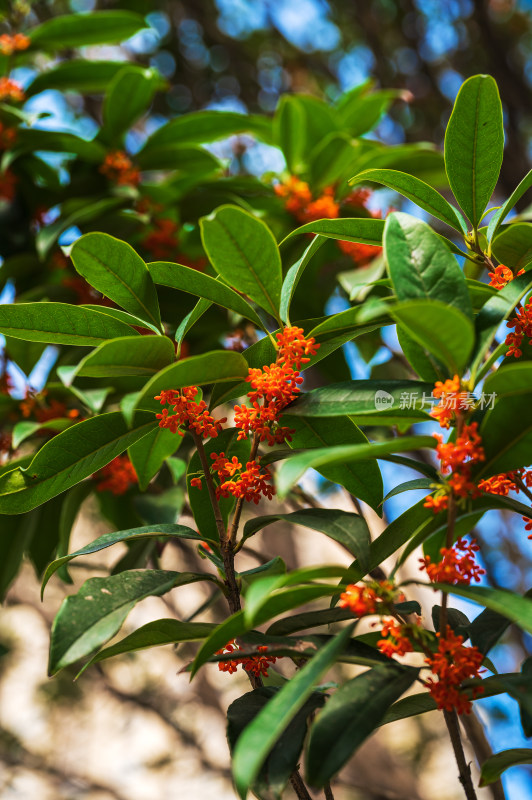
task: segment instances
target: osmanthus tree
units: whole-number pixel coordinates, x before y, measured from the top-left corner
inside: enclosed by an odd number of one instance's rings
[[[151,136],[134,159],[123,150],[124,133],[147,110],[158,76],[135,67],[78,61],[60,64],[36,77],[27,92],[52,84],[96,93],[113,78],[103,101],[103,127],[92,142],[36,129],[22,109],[23,91],[7,74],[3,80],[4,195],[8,212],[20,202],[34,214],[21,248],[5,260],[1,273],[16,280],[17,302],[0,306],[0,330],[6,337],[6,362],[37,358],[46,343],[58,347],[58,359],[45,393],[17,400],[6,376],[2,406],[8,435],[0,480],[5,590],[26,551],[46,584],[54,574],[68,582],[67,562],[122,542],[129,548],[109,577],[90,578],[60,607],[51,632],[49,675],[79,662],[81,670],[116,655],[165,644],[198,641],[190,677],[202,669],[245,670],[252,687],[228,708],[228,735],[237,794],[279,799],[289,783],[299,798],[310,798],[308,785],[334,797],[334,777],[377,727],[439,708],[449,732],[466,798],[476,797],[457,718],[470,712],[476,698],[507,693],[519,702],[525,735],[531,734],[532,696],[528,661],[519,674],[496,674],[488,653],[512,622],[532,633],[532,601],[516,593],[475,585],[483,575],[470,531],[490,508],[515,511],[531,529],[532,333],[531,224],[506,217],[532,183],[528,175],[484,227],[482,221],[499,176],[504,144],[501,104],[494,79],[481,75],[466,80],[457,98],[445,139],[444,167],[459,210],[430,185],[441,180],[441,158],[430,148],[387,148],[358,137],[376,122],[391,97],[361,89],[344,96],[335,107],[302,95],[283,99],[274,120],[205,111],[171,120]],[[319,532],[346,548],[344,563],[291,569],[279,557],[246,571],[238,567],[250,539],[282,520]],[[143,24],[135,16],[102,11],[103,16],[55,18],[18,39],[12,31],[0,41],[7,59],[30,57],[32,50],[119,40]],[[137,601],[195,582],[211,583],[219,622],[191,620],[162,619],[149,623],[107,647]],[[290,172],[267,184],[251,177],[230,177],[203,144],[245,129],[282,148]],[[396,325],[405,363],[404,377],[351,381],[340,348],[357,337],[371,352],[386,325]],[[427,497],[410,507],[372,542],[361,502],[381,513],[384,492],[378,462],[383,459],[415,469],[421,477],[391,490],[426,489]],[[407,213],[392,212],[383,220],[367,208],[370,188],[380,184],[393,188],[449,228],[449,238]],[[93,491],[114,530],[69,554],[69,533],[82,501]],[[358,513],[314,506],[297,485],[311,467],[351,495]],[[204,557],[204,570],[193,573],[160,569],[160,552],[176,540],[187,540]],[[492,783],[512,764],[532,763],[532,750],[504,750],[482,763],[481,783]],[[69,152],[69,181],[52,186],[56,172],[34,150]],[[323,302],[334,290],[336,277],[352,303],[346,310],[323,317]],[[447,603],[450,593],[485,607],[472,622]],[[411,585],[430,586],[439,598],[430,611],[408,597]],[[424,548],[418,578],[401,581],[401,567]],[[69,248],[58,249],[57,240],[73,224],[83,232]],[[186,493],[196,526],[178,524]],[[381,631],[361,634],[358,622],[378,618]],[[351,678],[323,684],[338,663]],[[415,425],[432,421],[440,434],[420,435]],[[290,497],[298,509],[288,513],[281,503]],[[307,370],[317,388],[304,389]]]

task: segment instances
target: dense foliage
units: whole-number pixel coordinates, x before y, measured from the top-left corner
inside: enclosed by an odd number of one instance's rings
[[[157,128],[134,154],[127,149],[128,135],[166,85],[156,70],[112,61],[59,60],[22,88],[11,70],[46,53],[121,41],[143,28],[144,20],[130,11],[56,17],[28,31],[1,35],[0,124],[3,249],[2,283],[16,289],[16,301],[0,305],[0,331],[5,337],[0,405],[3,422],[0,506],[2,520],[0,584],[4,595],[27,554],[41,578],[71,582],[67,562],[124,542],[128,549],[108,577],[89,578],[59,609],[51,634],[49,675],[74,664],[86,666],[120,654],[167,643],[199,642],[190,677],[213,662],[224,672],[246,671],[252,688],[228,708],[228,735],[239,796],[280,797],[289,781],[298,797],[310,796],[297,767],[302,760],[307,784],[325,788],[374,729],[394,721],[440,708],[449,730],[467,798],[476,796],[460,742],[457,714],[469,714],[475,699],[506,692],[520,704],[524,733],[530,735],[531,693],[528,661],[520,674],[495,674],[488,653],[512,622],[532,634],[532,604],[529,597],[483,585],[472,530],[488,509],[508,509],[524,517],[523,530],[532,528],[530,463],[532,302],[530,222],[508,217],[532,183],[529,173],[485,226],[484,219],[501,170],[504,144],[503,116],[497,85],[491,76],[477,75],[463,83],[446,130],[444,156],[428,144],[388,147],[366,137],[399,92],[357,87],[332,104],[305,94],[283,95],[273,117],[207,110],[178,116]],[[291,569],[280,557],[241,572],[237,558],[249,540],[280,520],[319,532],[345,547],[345,563]],[[87,95],[101,108],[101,125],[93,139],[41,127],[42,116],[24,110],[25,99],[50,88]],[[137,601],[195,582],[212,585],[210,601],[188,622],[164,619],[149,623],[106,648]],[[241,134],[281,150],[287,171],[259,178],[227,168],[214,143]],[[382,515],[383,489],[379,459],[409,467],[421,476],[393,487],[393,494],[424,488],[426,494],[372,540],[363,509]],[[343,345],[356,339],[369,358],[379,349],[383,327],[396,325],[402,356],[369,380],[352,380]],[[91,494],[113,531],[70,553],[70,534],[81,505]],[[324,508],[300,486],[310,468],[345,490],[356,511]],[[379,185],[394,190],[439,223],[438,229],[400,210],[382,214],[371,201]],[[180,539],[203,556],[203,572],[161,570],[161,556]],[[45,389],[18,396],[14,375],[28,375],[50,344],[46,357],[55,359]],[[530,762],[532,750],[506,750],[482,764],[482,781],[493,782],[511,765]],[[446,602],[449,594],[468,598],[485,608],[473,621]],[[344,683],[320,683],[336,663],[365,667]],[[430,612],[408,597],[412,585],[427,586],[439,594]],[[420,570],[406,581],[400,568],[423,547]],[[333,314],[325,303],[336,293],[346,308]],[[196,522],[193,528],[178,522],[187,503]],[[238,157],[250,139],[232,139]],[[359,620],[378,617],[379,633]],[[456,206],[437,190],[451,187]],[[218,622],[200,619],[210,608]]]

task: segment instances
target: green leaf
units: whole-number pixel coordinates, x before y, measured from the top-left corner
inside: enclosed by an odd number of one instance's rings
[[[78,676],[91,665],[124,653],[134,652],[148,648],[187,641],[193,641],[204,638],[209,635],[216,626],[211,623],[181,622],[174,619],[160,619],[144,625],[115,644],[103,649],[96,654],[83,666]]]
[[[9,587],[18,574],[21,567],[24,554],[34,535],[37,527],[38,519],[38,513],[30,513],[23,516],[6,516],[2,518],[0,529],[0,547],[2,555],[0,562],[0,600],[3,601]]]
[[[446,131],[444,152],[445,158],[445,167],[451,188],[458,202],[476,229],[496,186],[502,162],[504,145],[504,134],[501,102],[495,80],[490,75],[476,75],[465,81],[458,93]]]
[[[355,625],[347,627],[324,647],[288,682],[280,690],[257,715],[240,736],[235,747],[233,759],[233,771],[236,788],[241,798],[245,800],[250,786],[254,783],[269,752],[289,724],[311,695],[315,684],[330,668],[344,649]]]
[[[143,170],[178,171],[182,173],[193,173],[192,180],[196,180],[199,175],[207,175],[220,169],[222,164],[216,157],[202,147],[193,145],[168,144],[163,146],[140,153],[136,158],[137,165]]]
[[[166,459],[173,455],[179,447],[182,441],[182,437],[177,436],[168,429],[158,427],[134,444],[128,450],[128,454],[137,474],[140,491],[145,491],[153,477],[158,473]]]
[[[214,268],[229,284],[237,285],[239,290],[247,295],[277,319],[281,293],[282,280],[281,261],[277,245],[272,233],[266,224],[251,214],[235,206],[224,205],[220,207],[207,217],[201,218],[200,223],[203,245]]]
[[[143,17],[132,12],[126,11],[93,11],[89,14],[71,14],[58,16],[48,20],[30,31],[31,45],[46,50],[65,49],[97,44],[108,44],[119,43],[129,38],[141,29],[146,27]]]
[[[308,233],[320,234],[324,237],[379,246],[381,245],[385,221],[377,219],[355,218],[340,218],[338,219],[325,219],[307,223],[289,233],[281,243],[282,244],[297,235]]]
[[[415,340],[429,351],[448,368],[450,375],[461,374],[468,363],[474,343],[475,337],[473,324],[469,318],[456,308],[438,300],[408,300],[390,308],[389,313],[407,332]]]
[[[532,633],[532,600],[509,591],[479,586],[453,585],[438,583],[431,584],[434,589],[464,597],[497,612],[516,624],[523,630]]]
[[[491,242],[491,249],[499,262],[517,271],[528,266],[532,261],[532,224],[528,223],[511,223]]]
[[[73,91],[90,94],[103,93],[107,88],[117,73],[124,69],[124,62],[110,61],[92,61],[80,59],[69,60],[54,65],[51,69],[38,73],[26,90],[27,96],[33,96],[43,91],[53,89],[61,91]]]
[[[298,631],[347,620],[352,620],[353,615],[350,609],[345,609],[336,607],[317,611],[305,612],[280,619],[275,622],[267,629],[266,633],[270,635],[281,636],[285,636]]]
[[[351,136],[340,132],[330,131],[315,146],[309,156],[310,170],[310,178],[309,182],[315,191],[334,184],[354,169],[359,156],[359,151]]]
[[[131,64],[123,68],[113,79],[108,88],[103,105],[103,125],[100,132],[100,137],[108,143],[120,145],[125,134],[136,121],[141,116],[146,112],[156,91],[160,88],[161,80],[160,76],[155,69],[145,69]]]
[[[126,530],[110,532],[99,537],[80,549],[56,559],[48,566],[42,580],[41,597],[44,593],[44,590],[51,576],[63,565],[77,557],[94,553],[118,543],[135,541],[141,539],[154,537],[164,539],[179,538],[190,539],[201,541],[199,534],[186,526],[174,524],[159,524],[134,528]]]
[[[366,424],[370,424],[371,419],[384,415],[417,419],[430,419],[426,411],[421,409],[423,393],[430,394],[434,384],[405,380],[389,380],[385,381],[353,380],[322,387],[303,394],[290,405],[285,412],[291,416],[316,417],[334,417],[345,416],[368,417]],[[403,398],[408,398],[408,402],[403,402]],[[411,403],[409,397],[414,397]]]
[[[368,564],[369,558],[370,533],[366,521],[358,514],[346,512],[338,509],[310,508],[287,514],[279,514],[256,517],[247,521],[244,527],[243,538],[246,539],[265,527],[277,521],[282,520],[292,525],[298,525],[321,532],[344,546],[366,568]]]
[[[315,236],[302,255],[289,269],[283,281],[281,292],[279,313],[281,318],[284,322],[288,323],[290,305],[294,294],[306,267],[313,256],[325,241],[325,237]]]
[[[123,197],[108,197],[91,203],[90,198],[67,216],[61,215],[55,222],[41,228],[35,238],[36,249],[40,258],[44,260],[62,233],[74,226],[84,225],[96,219],[101,219],[123,206],[125,201]]]
[[[387,315],[388,305],[384,303],[370,299],[365,304],[356,306],[331,315],[311,329],[308,335],[313,337],[322,342],[344,333],[351,332],[352,338],[394,323]]]
[[[383,237],[384,251],[395,294],[400,301],[416,299],[436,300],[453,307],[472,319],[472,308],[465,278],[454,256],[427,224],[407,214],[394,211],[386,220]]]
[[[191,268],[171,262],[159,262],[148,263],[148,269],[155,283],[183,291],[208,300],[232,311],[250,320],[262,328],[262,323],[259,317],[252,307],[236,292],[217,279]]]
[[[140,394],[135,407],[155,411],[161,411],[160,402],[153,398],[162,390],[173,389],[194,385],[204,385],[218,382],[232,381],[246,377],[248,373],[248,365],[242,354],[234,351],[226,351],[220,350],[193,356],[173,364],[162,370],[150,379]]]
[[[235,134],[247,132],[255,135],[266,142],[271,141],[271,121],[264,116],[223,111],[214,111],[206,110],[182,115],[170,121],[156,130],[149,138],[138,156],[143,157],[145,153],[169,144],[182,144],[187,143],[204,144],[228,137]]]
[[[322,466],[339,464],[352,461],[375,458],[391,453],[413,450],[426,447],[435,448],[435,441],[433,437],[424,437],[408,436],[377,443],[373,443],[338,446],[334,447],[318,448],[292,456],[283,462],[277,472],[276,479],[277,491],[281,499],[287,496],[290,490],[300,479],[308,469],[313,468],[318,469]]]
[[[59,518],[58,543],[55,557],[60,558],[68,553],[70,546],[70,540],[72,529],[85,500],[93,490],[93,485],[91,481],[84,481],[76,485],[66,492],[65,496],[62,500],[60,517]],[[58,567],[59,576],[63,582],[71,584],[73,582],[68,572],[66,565]]]
[[[59,432],[77,423],[77,421],[69,418],[57,418],[43,422],[34,422],[27,420],[20,421],[14,425],[12,433],[12,445],[13,449],[17,449],[21,443],[34,434],[42,430],[46,431]]]
[[[129,430],[120,412],[111,412],[82,421],[59,434],[43,446],[25,469],[16,468],[0,476],[0,514],[16,514],[25,512],[38,506],[78,483],[106,465],[136,441],[151,431],[157,424],[152,414],[139,413],[133,428]]]
[[[318,715],[311,728],[306,757],[306,776],[310,786],[323,787],[345,764],[363,742],[379,724],[390,705],[400,697],[411,685],[418,675],[418,670],[392,663],[378,666],[350,680],[335,692]]]
[[[71,257],[77,272],[94,287],[133,315],[154,325],[161,331],[160,313],[155,286],[144,262],[130,245],[105,233],[88,233],[79,238],[72,248]]]
[[[460,212],[456,209],[438,192],[428,184],[412,175],[394,170],[384,169],[369,169],[357,174],[349,183],[360,183],[368,181],[379,183],[398,192],[412,201],[433,216],[445,222],[460,233],[467,234],[468,229],[466,222]]]
[[[390,498],[407,491],[420,490],[420,489],[429,491],[433,485],[434,481],[429,478],[421,478],[407,481],[390,490],[384,498],[384,502]]]
[[[514,748],[491,755],[482,765],[479,786],[483,787],[493,783],[499,779],[503,772],[514,766],[528,764],[532,764],[532,749],[524,748]]]
[[[527,394],[519,394],[502,397],[485,415],[480,426],[480,432],[485,453],[485,461],[480,464],[478,471],[475,471],[475,479],[513,470],[522,467],[527,467],[530,463],[530,448],[532,444],[532,391]]]
[[[292,175],[299,175],[305,168],[306,136],[305,114],[297,96],[285,94],[281,97],[275,111],[273,126],[274,142],[281,149],[286,162],[287,168]]]
[[[487,654],[497,642],[510,625],[510,621],[506,617],[499,613],[490,609],[484,609],[470,624],[468,628],[468,634],[472,645],[477,647],[483,654]]]
[[[347,130],[352,137],[358,137],[375,127],[394,99],[401,96],[400,90],[390,90],[376,91],[369,94],[361,95],[357,93],[358,87],[353,92],[348,92],[341,95],[338,104],[339,117],[343,127]]]
[[[307,731],[307,718],[326,701],[323,693],[313,693],[292,720],[269,754],[261,771],[253,786],[253,793],[264,800],[280,800],[284,789],[292,773],[297,766]],[[258,688],[241,696],[230,705],[227,712],[227,735],[230,748],[232,752],[241,734],[274,695],[280,690],[276,687],[268,686]]]
[[[175,587],[206,580],[213,580],[212,576],[193,573],[183,573],[159,570],[145,570],[143,571],[128,571],[105,578],[91,578],[84,583],[76,595],[71,595],[64,600],[52,626],[48,672],[53,675],[63,668],[89,654],[116,634],[130,611],[136,603],[148,596],[160,596]]]
[[[357,444],[368,443],[367,436],[347,417],[304,417],[283,415],[283,423],[293,430],[291,445],[294,449],[308,449],[338,445]],[[379,514],[383,495],[382,478],[378,464],[374,461],[368,461],[321,468],[320,473],[329,480],[342,486],[354,496],[367,503]]]
[[[518,185],[512,194],[493,216],[490,221],[487,228],[486,237],[489,243],[496,235],[500,226],[508,214],[525,193],[532,187],[532,171],[531,169]]]
[[[17,145],[17,150],[31,153],[37,151],[71,153],[79,156],[82,160],[93,163],[100,163],[105,159],[106,150],[101,143],[94,141],[88,141],[70,133],[35,129],[22,129],[18,132]]]
[[[105,342],[74,366],[67,366],[59,367],[57,371],[63,382],[66,386],[70,386],[77,377],[112,378],[123,376],[133,376],[150,377],[173,362],[175,353],[173,344],[167,337],[151,335],[147,336],[124,337]]]
[[[118,337],[135,335],[132,328],[120,321],[114,319],[103,313],[64,303],[45,302],[0,305],[0,332],[15,338],[27,341],[84,346],[99,346],[102,342]]]
[[[185,337],[192,327],[211,306],[211,302],[202,298],[196,304],[189,314],[186,315],[176,330],[175,337],[178,349],[178,355],[181,351],[181,347]]]

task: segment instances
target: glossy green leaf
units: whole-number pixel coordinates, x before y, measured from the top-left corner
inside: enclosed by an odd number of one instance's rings
[[[293,432],[290,446],[297,450],[342,445],[367,443],[367,436],[347,417],[304,417],[284,415],[282,424],[287,425]],[[377,461],[369,460],[364,462],[357,462],[319,468],[320,473],[329,480],[342,486],[355,497],[367,503],[379,514],[383,495],[383,487],[381,474]]]
[[[445,222],[460,233],[467,234],[467,224],[460,212],[455,208],[438,192],[428,184],[412,175],[395,170],[383,169],[369,169],[357,174],[349,183],[359,183],[369,181],[381,184],[400,193],[433,216]]]
[[[111,532],[103,535],[94,540],[89,544],[73,552],[54,560],[47,568],[42,581],[41,596],[47,584],[52,575],[63,565],[77,557],[94,553],[118,543],[153,537],[164,539],[179,538],[191,539],[201,541],[199,534],[187,526],[172,524],[159,524]]]
[[[281,318],[284,322],[288,323],[290,305],[295,292],[306,267],[313,256],[319,249],[325,241],[325,237],[315,236],[302,255],[289,269],[283,281],[281,292],[279,313]]]
[[[424,490],[429,493],[433,482],[430,478],[421,478],[419,479],[413,479],[400,484],[388,492],[383,501],[385,501],[392,497],[407,491],[418,490]]]
[[[490,75],[475,75],[464,82],[457,96],[445,135],[445,167],[451,188],[458,202],[476,229],[496,186],[502,162],[504,145],[504,134],[501,102],[495,80]]]
[[[67,215],[62,215],[54,222],[41,228],[37,234],[35,240],[37,253],[43,261],[56,243],[62,233],[74,226],[85,225],[96,220],[104,219],[108,215],[124,205],[124,197],[107,197],[93,202],[90,198],[84,203],[76,207],[74,211]]]
[[[125,134],[136,121],[141,116],[146,112],[156,91],[160,88],[161,78],[155,69],[145,69],[131,64],[123,68],[113,79],[108,88],[103,106],[103,125],[99,134],[103,140],[112,144],[120,144]]]
[[[518,185],[511,195],[501,207],[495,212],[488,225],[486,236],[489,243],[495,237],[501,225],[508,214],[514,207],[517,203],[532,186],[532,171],[531,169]]]
[[[116,75],[124,68],[124,63],[115,61],[92,61],[80,59],[69,59],[68,61],[60,62],[51,68],[37,74],[26,90],[27,96],[32,96],[46,90],[73,91],[90,94],[103,93]]]
[[[408,300],[390,308],[389,313],[406,331],[414,339],[431,353],[448,368],[450,375],[461,374],[468,363],[474,345],[475,335],[473,324],[469,318],[456,308],[438,300]]]
[[[202,218],[200,222],[203,245],[213,266],[226,282],[237,287],[278,320],[282,282],[281,261],[277,245],[272,233],[266,224],[251,214],[235,206],[226,205],[220,207],[207,217]]]
[[[331,315],[311,329],[308,334],[321,343],[344,333],[351,332],[352,338],[393,323],[387,314],[389,305],[378,301],[368,300],[365,304],[353,307],[341,312]]]
[[[352,620],[353,615],[350,609],[336,608],[322,609],[322,610],[307,612],[289,616],[278,620],[268,627],[266,633],[271,635],[282,636],[290,635],[292,633],[316,627],[323,625],[327,625],[346,620]]]
[[[175,338],[177,345],[177,352],[180,354],[183,342],[188,332],[194,325],[212,305],[211,302],[202,298],[197,302],[192,310],[183,319],[176,329]]]
[[[372,92],[368,94],[356,94],[352,92],[347,92],[340,96],[338,103],[338,111],[342,126],[349,132],[352,137],[358,137],[375,127],[394,99],[401,96],[400,90],[383,90]]]
[[[235,291],[220,281],[194,269],[176,263],[159,261],[148,264],[148,268],[153,280],[157,284],[180,290],[208,300],[232,311],[250,320],[262,328],[262,323],[254,309]]]
[[[107,11],[93,11],[89,14],[67,14],[51,18],[32,30],[30,34],[32,45],[36,45],[40,49],[65,49],[97,44],[108,44],[119,43],[127,39],[146,26],[143,17],[130,11],[111,10]]]
[[[347,682],[334,693],[320,712],[312,725],[306,753],[306,776],[310,786],[323,787],[342,768],[357,749],[379,724],[390,705],[398,699],[411,685],[418,675],[418,670],[392,663],[375,667]]]
[[[148,139],[140,155],[157,148],[170,144],[194,143],[199,144],[207,143],[228,137],[235,134],[248,132],[265,141],[271,140],[271,121],[265,117],[249,114],[242,114],[234,112],[206,110],[183,115],[171,120],[156,130]]]
[[[338,219],[325,219],[307,223],[288,234],[281,244],[297,235],[308,233],[320,234],[324,237],[379,246],[381,245],[385,221],[379,219],[353,218],[340,218]]]
[[[387,380],[383,381],[355,380],[338,383],[312,390],[303,394],[288,407],[287,412],[290,416],[317,417],[338,417],[347,415],[361,417],[368,417],[368,425],[372,418],[385,415],[417,419],[430,419],[427,412],[422,409],[423,393],[430,395],[434,384],[405,380]]]
[[[178,171],[183,174],[193,173],[190,180],[194,181],[200,176],[215,172],[221,169],[221,162],[212,154],[202,147],[194,145],[167,144],[163,146],[143,152],[136,157],[136,162],[142,170]]]
[[[284,789],[292,773],[297,766],[307,731],[307,718],[326,701],[322,693],[313,692],[289,724],[267,757],[262,769],[253,786],[253,793],[263,800],[280,800]],[[230,748],[233,751],[240,735],[279,690],[277,687],[268,686],[258,688],[241,696],[230,705],[227,712],[227,735]]]
[[[144,262],[130,245],[104,233],[88,233],[77,240],[72,248],[71,257],[77,272],[87,280],[89,284],[132,314],[161,329],[160,313],[155,286]]]
[[[472,645],[477,647],[483,654],[487,654],[497,642],[507,629],[511,623],[506,617],[499,613],[490,609],[485,609],[468,625],[468,633]]]
[[[102,163],[107,152],[101,142],[85,140],[71,133],[34,129],[22,130],[18,132],[17,145],[21,152],[33,152],[37,151],[67,153],[78,155],[82,160],[92,163]]]
[[[336,132],[332,130],[312,149],[309,158],[310,185],[314,188],[316,193],[321,189],[332,185],[341,180],[355,168],[359,155],[359,151],[351,136],[342,132]]]
[[[168,429],[158,427],[134,444],[128,450],[128,455],[135,469],[141,491],[145,491],[153,477],[158,473],[166,459],[172,456],[179,447],[182,441],[182,437],[177,436]]]
[[[384,251],[395,294],[400,301],[417,299],[436,300],[454,307],[468,317],[472,317],[471,303],[465,279],[456,259],[445,245],[426,223],[407,214],[394,211],[386,220],[383,237]]]
[[[18,448],[23,441],[35,434],[42,431],[60,432],[72,426],[77,421],[69,418],[56,418],[41,423],[24,420],[16,423],[13,428],[12,435],[12,445],[13,449]]]
[[[527,764],[532,764],[532,749],[524,748],[514,748],[499,752],[490,756],[482,765],[479,785],[483,787],[493,783],[499,779],[503,772],[512,767]]]
[[[286,497],[290,490],[310,468],[318,469],[323,466],[341,464],[347,462],[366,459],[378,458],[389,453],[401,452],[423,448],[435,448],[435,441],[433,437],[419,437],[412,436],[408,437],[399,437],[385,442],[337,446],[335,447],[318,448],[292,456],[283,462],[277,472],[276,479],[277,492],[281,498]]]
[[[69,553],[71,534],[77,518],[83,504],[85,500],[93,490],[93,485],[91,481],[83,481],[77,484],[67,491],[62,499],[58,530],[58,543],[55,558],[60,558]],[[69,584],[73,583],[66,565],[61,565],[58,570],[58,574],[62,581]]]
[[[131,336],[135,334],[131,327],[102,313],[65,303],[45,302],[0,305],[0,332],[25,341],[84,346],[97,346],[110,339],[125,336]]]
[[[110,378],[129,376],[151,377],[166,366],[172,363],[175,354],[174,347],[170,339],[162,336],[144,336],[119,338],[104,343],[73,367],[62,366],[58,368],[58,374],[66,386],[70,386],[77,377]]]
[[[236,787],[240,797],[245,800],[250,786],[254,783],[266,758],[272,747],[312,693],[314,686],[334,663],[345,647],[354,627],[352,624],[335,637],[290,680],[258,714],[242,733],[235,747],[233,759],[233,771]]]
[[[0,563],[0,601],[4,600],[7,591],[20,570],[25,552],[35,533],[38,521],[38,513],[29,513],[22,516],[2,516],[0,530],[0,545],[2,556]]]
[[[367,567],[369,556],[370,534],[366,521],[361,516],[338,509],[320,508],[307,508],[287,514],[278,514],[267,516],[254,517],[245,523],[243,535],[244,539],[248,538],[267,526],[281,520],[293,525],[298,525],[321,532],[344,546],[362,565]]]
[[[86,478],[107,464],[136,441],[153,430],[157,423],[150,413],[139,413],[132,428],[128,429],[120,412],[110,412],[80,422],[59,434],[44,445],[25,469],[16,468],[0,476],[0,514],[17,514],[31,510]]]
[[[77,594],[67,597],[62,604],[52,626],[48,672],[53,675],[63,668],[86,656],[103,644],[116,634],[130,611],[136,603],[148,596],[160,596],[175,587],[206,580],[213,580],[212,576],[193,573],[184,573],[160,570],[145,570],[141,571],[127,571],[105,578],[91,578],[84,583]]]
[[[286,94],[281,97],[275,111],[273,123],[273,131],[275,144],[282,150],[289,172],[294,175],[300,174],[305,168],[306,136],[305,114],[297,96]]]
[[[532,262],[532,224],[516,222],[508,225],[504,229],[491,243],[491,248],[499,262],[511,268],[515,271],[525,268]]]
[[[433,586],[435,591],[437,590],[458,595],[473,601],[500,614],[516,624],[523,630],[532,633],[532,600],[527,597],[523,597],[510,591],[481,586],[451,585],[436,582]]]
[[[486,477],[503,472],[509,471],[530,465],[530,449],[532,445],[532,391],[524,394],[517,394],[503,397],[485,414],[480,427],[480,432],[485,453],[485,461],[480,464],[478,469],[475,473],[475,478]]]
[[[161,619],[146,624],[113,645],[103,649],[93,656],[83,667],[79,674],[83,672],[91,665],[125,653],[135,652],[144,649],[187,641],[194,641],[205,638],[216,627],[213,623],[182,622],[172,619]]]
[[[248,364],[241,353],[220,350],[189,357],[171,365],[162,370],[150,379],[140,394],[136,404],[137,408],[161,412],[160,402],[153,399],[161,390],[174,389],[192,385],[204,385],[218,382],[232,381],[246,377],[248,373]]]

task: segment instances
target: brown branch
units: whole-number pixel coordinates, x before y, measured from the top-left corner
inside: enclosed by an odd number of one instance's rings
[[[476,715],[474,711],[470,714],[466,714],[462,715],[460,720],[470,743],[474,751],[479,768],[493,753],[490,745],[485,735],[483,727]],[[491,793],[494,800],[506,800],[502,783],[500,779],[486,787]]]
[[[451,712],[444,710],[444,715],[456,760],[459,772],[459,779],[464,789],[467,800],[477,800],[477,796],[472,782],[470,766],[466,761],[460,734],[457,714],[455,710]]]
[[[296,768],[292,774],[290,778],[290,782],[299,800],[312,800],[311,796],[308,791],[302,779],[298,769]]]

